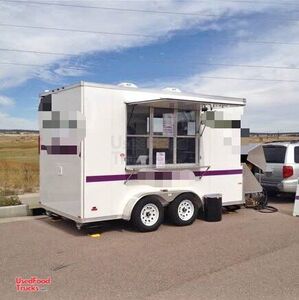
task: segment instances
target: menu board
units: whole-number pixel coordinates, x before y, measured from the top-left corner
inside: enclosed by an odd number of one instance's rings
[[[187,135],[195,135],[195,122],[188,122],[187,133]]]
[[[163,136],[173,136],[174,134],[174,115],[171,113],[166,113],[168,114],[163,114]]]
[[[165,152],[157,152],[156,155],[156,167],[159,168],[164,167],[165,165]]]
[[[156,149],[168,149],[169,147],[169,138],[165,138],[161,137],[162,138],[154,138],[153,141],[153,148]]]
[[[162,133],[163,131],[163,119],[161,118],[153,118],[153,132],[156,133]]]

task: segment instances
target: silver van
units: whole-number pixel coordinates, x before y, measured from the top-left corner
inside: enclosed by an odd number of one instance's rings
[[[287,193],[296,193],[298,179],[299,177],[299,141],[294,142],[276,142],[264,144],[263,147],[267,164],[267,171],[263,174],[256,174],[257,178],[260,178],[262,186],[269,192],[273,194],[280,192]]]

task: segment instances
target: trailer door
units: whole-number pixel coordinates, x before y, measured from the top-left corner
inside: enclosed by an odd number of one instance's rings
[[[80,94],[74,90],[71,90],[49,95],[41,99],[41,103],[39,108],[40,130],[40,193],[41,203],[46,209],[71,218],[78,218],[82,217],[82,186],[83,178],[82,169],[83,148],[82,148],[85,131],[84,117],[80,111]]]

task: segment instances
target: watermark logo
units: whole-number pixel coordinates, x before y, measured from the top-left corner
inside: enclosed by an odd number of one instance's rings
[[[15,279],[16,291],[21,292],[35,292],[46,291],[48,290],[48,286],[51,285],[52,281],[51,277],[50,276],[47,278],[39,278],[35,276],[30,277],[32,278],[28,278],[16,277]]]
[[[112,154],[113,160],[115,164],[119,164],[121,165],[125,164],[126,160],[125,149],[126,142],[123,138],[122,136],[117,136],[113,135],[112,137],[111,135],[111,144]]]

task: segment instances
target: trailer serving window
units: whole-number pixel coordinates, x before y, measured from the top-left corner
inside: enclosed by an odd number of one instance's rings
[[[178,110],[177,113],[177,138],[176,142],[177,142],[176,148],[177,152],[177,163],[196,163],[196,145],[197,139],[196,130],[197,126],[196,117],[196,111]]]
[[[149,143],[150,131],[149,127],[150,113],[150,108],[148,107],[136,105],[132,105],[127,107],[127,165],[149,165]]]
[[[194,164],[198,163],[197,151],[198,145],[198,112],[194,110],[189,110],[158,107],[152,107],[135,104],[127,106],[127,165],[131,166],[142,165],[156,166],[157,162],[157,153],[163,156],[166,165],[181,164]]]

